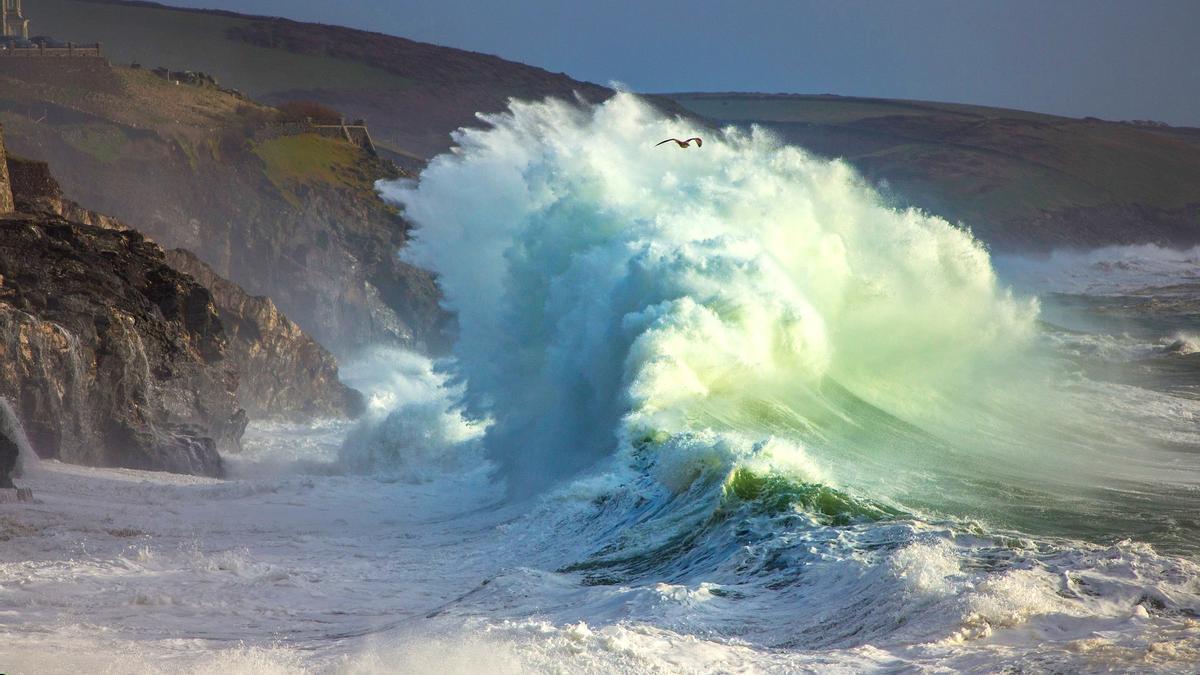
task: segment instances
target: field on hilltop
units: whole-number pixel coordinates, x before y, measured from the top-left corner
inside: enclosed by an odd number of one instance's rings
[[[671,95],[672,99],[694,113],[730,125],[760,124],[783,139],[824,156],[846,159],[901,205],[914,205],[970,226],[984,240],[999,248],[1018,250],[1152,242],[1180,245],[1200,244],[1200,129],[1176,128],[1145,122],[1134,123],[1070,118],[1016,110],[958,104],[845,97],[724,93]]]

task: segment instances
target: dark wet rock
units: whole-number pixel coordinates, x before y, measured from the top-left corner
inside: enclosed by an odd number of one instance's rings
[[[0,393],[11,401],[33,448],[39,455],[87,465],[139,468],[216,476],[223,472],[220,452],[238,451],[247,418],[237,399],[238,377],[234,363],[226,357],[226,337],[209,291],[190,277],[169,267],[162,249],[135,231],[118,231],[72,222],[50,214],[0,216]]]
[[[29,160],[14,156],[8,156],[6,163],[14,199],[15,211],[25,213],[53,213],[60,216],[63,208],[63,196],[58,182],[54,179],[46,162]]]
[[[340,383],[336,359],[279,311],[270,298],[249,295],[239,286],[222,277],[188,251],[180,249],[166,252],[167,264],[190,276],[211,293],[227,339],[225,354],[238,374],[238,398],[251,418],[301,420],[316,417],[354,417],[362,410],[361,395]],[[64,197],[60,187],[46,163],[9,156],[7,163],[12,177],[18,212],[136,234],[134,230],[116,219],[87,209]],[[206,319],[199,315],[186,315],[183,319],[193,325],[203,324]],[[189,304],[193,312],[201,311],[202,303]]]
[[[13,479],[15,475],[19,456],[19,447],[15,438],[3,432],[7,430],[0,430],[0,488],[14,488]]]

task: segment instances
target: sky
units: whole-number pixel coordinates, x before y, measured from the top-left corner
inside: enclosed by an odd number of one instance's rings
[[[1179,125],[1200,126],[1200,0],[1018,0],[987,2],[976,0],[607,0],[587,2],[537,0],[165,0],[171,5],[222,9],[343,25],[496,55],[602,84],[619,82],[638,92],[723,91],[820,93],[961,102],[1017,108],[1079,117],[1091,115],[1108,119],[1153,119]]]

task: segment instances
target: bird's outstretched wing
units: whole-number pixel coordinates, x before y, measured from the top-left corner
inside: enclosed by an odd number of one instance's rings
[[[673,138],[669,138],[658,143],[654,146],[656,147],[663,144],[673,141],[677,143],[682,143],[677,139]]]
[[[702,139],[699,137],[695,137],[687,139],[687,142],[695,141],[697,146],[698,147],[702,147],[703,143]]]

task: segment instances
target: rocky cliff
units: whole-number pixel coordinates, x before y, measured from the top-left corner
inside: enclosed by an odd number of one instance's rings
[[[221,277],[189,251],[176,249],[167,251],[167,260],[174,268],[191,276],[211,291],[229,343],[228,353],[239,373],[239,398],[252,419],[280,419],[303,420],[322,417],[355,417],[363,411],[363,401],[360,393],[340,383],[336,358],[279,311],[269,297],[248,295],[240,286]]]
[[[76,463],[215,475],[222,474],[221,452],[237,452],[249,412],[259,417],[305,418],[355,415],[361,408],[360,396],[338,381],[336,360],[265,298],[251,296],[185,251],[164,252],[159,246],[117,220],[88,210],[65,198],[47,164],[0,154],[4,190],[17,210],[0,216],[0,403],[7,400],[37,454]],[[0,484],[10,470],[11,443],[0,442]]]
[[[16,215],[0,217],[0,394],[12,402],[36,453],[76,463],[213,475],[222,474],[221,451],[238,451],[247,416],[237,400],[238,377],[233,363],[225,358],[226,340],[210,292],[194,280],[168,266],[163,250],[134,231],[117,231],[71,222],[51,215]]]
[[[166,251],[166,261],[175,269],[193,278],[211,292],[227,338],[226,355],[238,373],[238,397],[251,419],[301,419],[356,416],[362,407],[359,394],[340,383],[336,359],[281,312],[269,298],[249,295],[238,285],[222,277],[190,252],[178,249]],[[17,211],[112,230],[133,230],[119,220],[87,209],[63,197],[62,190],[46,163],[10,156],[7,161]]]
[[[10,155],[5,162],[13,197],[13,210],[22,213],[48,213],[61,216],[65,207],[61,188],[52,175],[46,162],[34,161]]]
[[[408,225],[374,191],[375,180],[396,175],[396,168],[343,139],[311,134],[276,136],[264,133],[278,112],[217,88],[172,84],[144,69],[112,68],[102,86],[82,90],[70,72],[38,71],[35,76],[13,67],[0,70],[0,118],[10,131],[11,151],[49,162],[68,195],[91,208],[132,224],[165,247],[190,249],[219,273],[254,294],[270,296],[279,309],[330,350],[346,356],[375,343],[437,350],[445,344],[445,314],[438,308],[436,284],[428,273],[399,262],[396,254],[406,241]]]
[[[19,447],[13,433],[8,428],[0,428],[0,488],[12,487],[12,478],[16,471],[19,454]],[[7,160],[3,137],[2,128],[0,128],[0,214],[10,213],[13,209],[13,201],[7,166]],[[7,411],[6,402],[0,401],[0,405]],[[4,427],[3,423],[5,419],[0,415],[0,427]]]

